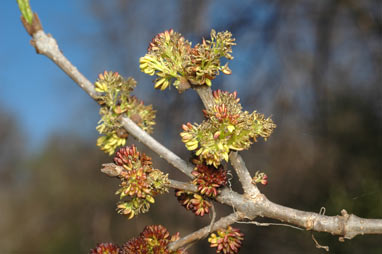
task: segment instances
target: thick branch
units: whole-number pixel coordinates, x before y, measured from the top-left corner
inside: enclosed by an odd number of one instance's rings
[[[373,219],[361,218],[353,214],[349,214],[344,210],[341,211],[341,215],[335,216],[326,216],[322,214],[312,212],[308,212],[295,209],[276,204],[270,201],[262,193],[253,198],[242,195],[225,188],[217,198],[218,201],[224,204],[231,206],[251,220],[258,216],[274,219],[308,230],[320,232],[326,232],[331,234],[340,236],[346,239],[351,239],[358,235],[371,234],[382,234],[382,219]]]
[[[169,250],[172,251],[176,250],[193,242],[201,239],[205,237],[212,232],[217,230],[218,229],[225,228],[230,225],[242,219],[244,219],[237,213],[233,213],[229,215],[220,219],[213,224],[212,227],[209,225],[190,234],[170,244],[169,245]]]
[[[264,195],[264,200],[261,204],[262,216],[275,219],[313,231],[330,233],[333,235],[338,235],[347,239],[351,239],[358,235],[371,234],[382,234],[382,219],[371,219],[361,218],[353,214],[349,214],[343,209],[340,216],[327,216],[316,213],[302,211],[276,204],[268,200]]]

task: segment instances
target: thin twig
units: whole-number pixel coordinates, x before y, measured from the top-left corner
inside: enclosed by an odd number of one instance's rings
[[[111,177],[118,177],[124,169],[122,166],[117,165],[113,163],[104,163],[106,164],[102,164],[101,172]],[[177,189],[185,190],[191,192],[196,192],[198,191],[196,186],[190,183],[178,181],[176,180],[168,179],[167,187]]]
[[[305,229],[288,224],[282,223],[262,223],[255,221],[241,221],[236,223],[245,224],[253,224],[257,226],[267,227],[270,226],[283,226],[288,227],[299,230],[305,230]]]
[[[212,229],[216,219],[216,212],[215,207],[213,203],[211,203],[211,206],[212,216],[209,229],[209,233],[213,232],[212,231]]]
[[[213,232],[212,229],[215,222],[216,217],[216,213],[215,208],[213,203],[211,203],[212,218],[209,226],[208,234],[207,234],[199,240],[207,238],[209,234]],[[196,243],[196,241],[194,241],[189,243],[185,246],[187,247],[182,248],[183,251],[185,251],[190,248],[190,247]]]
[[[319,248],[324,249],[328,252],[329,252],[329,246],[326,246],[320,245],[313,234],[312,232],[312,236],[311,234],[313,240],[315,243],[316,248],[321,249]]]
[[[183,246],[187,245],[195,241],[202,239],[207,236],[209,235],[209,233],[221,228],[225,228],[241,219],[238,213],[233,213],[229,215],[220,219],[213,224],[212,229],[211,229],[210,225],[209,225],[198,230],[174,242],[169,244],[168,248],[171,252],[172,251],[176,250]]]
[[[252,197],[256,197],[260,192],[256,185],[252,184],[252,179],[243,159],[242,158],[238,153],[239,152],[231,152],[229,156],[230,162],[237,174],[241,183],[245,193]]]
[[[167,187],[171,187],[169,188],[184,190],[190,192],[197,193],[198,191],[196,186],[190,183],[178,181],[176,180],[169,179],[169,184],[168,182]]]
[[[321,249],[319,248],[325,249],[328,253],[329,251],[329,246],[324,246],[319,244],[315,237],[313,232],[312,231],[311,236],[313,241],[314,241],[316,248],[317,248]],[[325,207],[321,207],[320,212],[319,210],[319,215],[325,215],[326,209]]]
[[[124,117],[121,121],[123,127],[133,136],[139,141],[144,144],[149,148],[176,168],[191,178],[194,176],[190,173],[193,171],[193,166],[189,163],[182,159],[174,153],[160,143],[151,136],[144,131],[138,126],[130,119],[128,117]]]
[[[46,56],[54,62],[59,67],[77,84],[85,91],[94,99],[96,100],[99,95],[95,90],[93,84],[80,72],[78,70],[62,53],[55,39],[51,36],[46,34],[43,30],[40,30],[33,34],[32,44],[36,49],[37,53],[42,54]]]
[[[95,100],[97,101],[99,94],[95,90],[93,84],[83,75],[78,70],[61,52],[55,39],[51,36],[46,34],[42,29],[33,34],[33,45],[36,49],[37,53],[45,55],[57,65],[77,84],[84,90]],[[189,164],[157,141],[133,122],[132,120],[125,116],[121,121],[124,127],[129,133],[156,153],[162,158],[163,158],[172,165],[188,176],[193,178],[191,174],[193,167]]]

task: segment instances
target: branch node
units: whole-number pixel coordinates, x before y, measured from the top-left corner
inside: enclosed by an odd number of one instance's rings
[[[346,219],[350,218],[349,217],[349,216],[348,212],[344,209],[341,210],[341,215]]]

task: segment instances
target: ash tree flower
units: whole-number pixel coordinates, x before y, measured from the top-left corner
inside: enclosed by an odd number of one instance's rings
[[[141,213],[146,213],[149,209],[151,204],[155,202],[154,196],[168,192],[166,185],[168,181],[167,175],[159,170],[152,167],[152,162],[150,157],[138,151],[134,145],[133,146],[120,148],[116,154],[114,160],[117,165],[124,168],[118,176],[121,180],[120,187],[116,193],[122,201],[117,206],[117,210],[120,214],[127,215],[129,219]]]
[[[95,83],[95,90],[101,94],[97,99],[97,100],[101,106],[100,111],[101,118],[96,129],[102,135],[97,140],[97,144],[102,150],[111,155],[117,147],[125,145],[128,134],[123,128],[119,122],[120,118],[124,115],[129,117],[140,127],[151,134],[155,120],[155,110],[153,110],[151,105],[146,106],[134,96],[130,95],[136,85],[136,81],[132,78],[125,79],[116,72],[106,72],[99,74],[97,81]]]
[[[241,230],[229,226],[225,229],[220,229],[216,231],[216,234],[212,233],[208,239],[208,242],[210,242],[210,247],[215,247],[216,249],[216,253],[232,254],[236,254],[239,252],[242,242],[244,238],[244,234],[239,231]]]
[[[167,229],[161,225],[150,225],[145,227],[138,237],[133,238],[126,242],[120,247],[111,243],[102,243],[97,245],[96,248],[90,250],[89,254],[188,254],[182,247],[177,250],[171,251],[168,249],[168,245],[173,242],[177,241],[179,238],[179,232],[171,236]]]
[[[196,215],[201,217],[210,212],[209,208],[212,206],[210,202],[202,195],[200,195],[196,193],[189,192],[182,190],[175,189],[175,195],[182,206],[191,211]]]
[[[212,198],[216,197],[218,193],[218,189],[226,185],[227,183],[227,172],[221,165],[217,168],[205,164],[205,163],[198,161],[193,171],[192,170],[192,175],[195,177],[192,182],[195,186],[196,185],[199,193],[208,197]]]
[[[101,244],[97,244],[96,248],[90,250],[89,254],[120,254],[120,249],[118,246],[111,243],[99,243]]]
[[[252,184],[262,183],[260,184],[264,185],[267,185],[268,183],[268,177],[265,173],[258,171],[254,174],[256,175],[252,178]]]
[[[224,57],[229,60],[233,59],[231,54],[233,45],[235,40],[230,32],[217,32],[212,29],[209,40],[203,39],[202,43],[198,44],[193,47],[191,43],[184,38],[181,34],[170,29],[156,35],[152,40],[148,48],[148,52],[145,56],[140,58],[140,67],[141,71],[151,76],[156,75],[154,88],[164,90],[171,84],[180,92],[190,88],[190,85],[204,85],[211,86],[211,81],[218,75],[220,71],[226,74],[232,74],[227,63],[223,65],[220,60]]]
[[[251,113],[247,111],[243,111],[236,92],[231,93],[218,90],[213,92],[214,106],[209,109],[204,110],[205,120],[200,124],[195,124],[187,123],[182,126],[183,130],[180,134],[185,145],[188,150],[195,151],[195,155],[200,157],[208,165],[219,166],[222,160],[228,161],[229,151],[241,151],[249,148],[252,143],[257,141],[257,137],[261,136],[266,140],[271,134],[273,130],[276,126],[270,118],[265,118],[264,115],[260,114],[255,111]]]
[[[151,226],[146,226],[142,233],[136,238],[131,239],[123,245],[121,249],[122,249],[121,254],[182,254],[187,254],[187,252],[181,248],[172,252],[168,249],[168,245],[173,242],[179,239],[179,233],[171,236],[167,229],[161,225],[149,225]]]

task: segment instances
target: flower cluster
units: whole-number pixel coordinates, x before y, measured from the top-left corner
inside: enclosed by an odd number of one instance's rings
[[[182,254],[188,254],[184,249],[179,249],[175,251],[171,251],[168,249],[168,245],[173,242],[179,239],[179,233],[171,236],[166,228],[161,225],[149,225],[151,226],[146,226],[141,234],[136,238],[131,239],[120,247],[111,243],[104,243],[98,244],[96,248],[90,250],[90,254]]]
[[[209,208],[211,207],[211,203],[207,200],[203,196],[196,193],[189,192],[182,190],[175,189],[175,195],[180,203],[188,210],[192,211],[195,215],[200,216],[204,216],[204,215],[209,213]]]
[[[95,83],[95,90],[102,94],[97,99],[97,100],[101,106],[100,112],[101,118],[98,124],[97,129],[102,136],[98,138],[97,145],[104,151],[111,155],[117,147],[125,145],[128,134],[123,128],[119,122],[120,118],[124,114],[129,117],[139,126],[144,130],[148,132],[152,132],[155,116],[155,112],[150,104],[148,107],[135,97],[130,95],[136,85],[136,81],[132,78],[125,79],[116,72],[106,72],[99,74],[97,81]]]
[[[140,68],[143,72],[152,76],[156,74],[155,84],[155,88],[163,90],[167,88],[171,83],[181,92],[190,87],[190,84],[195,85],[206,85],[211,86],[211,80],[215,78],[221,71],[226,74],[232,74],[227,63],[222,66],[220,59],[224,57],[230,60],[234,58],[231,56],[233,44],[235,40],[230,32],[217,32],[212,30],[210,36],[210,40],[203,39],[202,43],[196,45],[192,47],[191,43],[179,34],[170,29],[156,35],[153,39],[148,48],[148,52],[145,56],[140,58]]]
[[[120,148],[116,154],[114,160],[116,164],[123,167],[125,169],[118,175],[121,180],[120,189],[115,193],[120,195],[120,199],[129,198],[120,202],[117,207],[118,212],[122,214],[127,215],[129,219],[140,213],[144,213],[148,211],[150,207],[150,204],[155,202],[154,196],[160,194],[167,192],[166,184],[168,183],[167,175],[163,174],[160,170],[153,168],[151,158],[142,153],[138,152],[135,146]]]
[[[170,237],[170,235],[167,229],[161,225],[152,225],[150,226],[146,226],[142,233],[136,238],[131,239],[123,245],[121,249],[122,249],[121,254],[174,254],[187,253],[183,249],[179,249],[175,251],[170,251],[168,248],[168,244],[175,241],[179,239],[179,233],[176,234]]]
[[[265,173],[258,171],[254,174],[256,175],[252,178],[252,184],[260,183],[264,185],[267,185],[268,181],[268,177]]]
[[[222,159],[228,161],[229,152],[232,150],[237,151],[248,149],[253,142],[257,141],[257,137],[260,136],[266,140],[270,135],[276,126],[270,118],[265,118],[264,115],[260,114],[255,111],[251,113],[243,111],[236,93],[223,92],[219,90],[213,92],[214,102],[214,106],[203,111],[206,119],[200,124],[195,124],[187,123],[182,126],[183,132],[180,134],[187,149],[192,151],[195,150],[195,155],[200,157],[209,165],[219,166]]]
[[[234,254],[238,253],[245,235],[239,231],[241,230],[229,226],[225,229],[221,229],[217,230],[217,234],[213,233],[212,233],[208,239],[208,242],[210,242],[210,247],[216,247],[216,252],[219,253],[230,254]]]
[[[111,243],[99,243],[101,244],[97,244],[96,248],[90,250],[89,254],[120,254],[121,249],[117,246]]]
[[[216,168],[212,166],[209,166],[203,163],[197,163],[192,173],[195,177],[192,182],[195,186],[196,185],[200,194],[205,195],[212,198],[217,196],[218,192],[218,188],[227,185],[227,171],[222,167]]]

